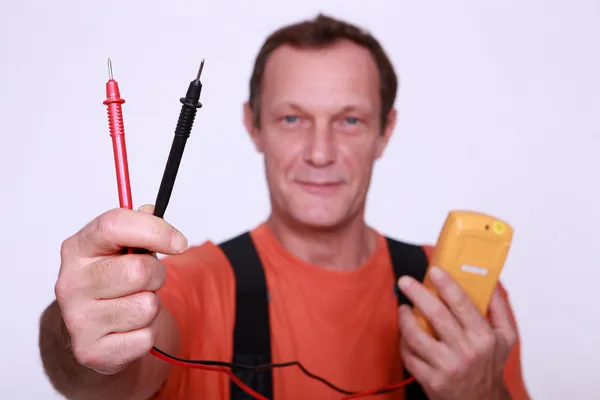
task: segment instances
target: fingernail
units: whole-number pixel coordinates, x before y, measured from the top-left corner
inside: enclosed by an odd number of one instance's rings
[[[173,236],[171,245],[174,250],[180,253],[187,249],[188,244],[188,240],[187,239],[184,235],[179,232],[175,232],[177,233]]]
[[[410,277],[404,276],[398,280],[398,284],[400,288],[404,290],[409,288],[410,287],[412,283],[412,279]]]
[[[431,276],[435,279],[442,279],[444,275],[444,273],[439,267],[435,266],[433,266],[430,270]]]

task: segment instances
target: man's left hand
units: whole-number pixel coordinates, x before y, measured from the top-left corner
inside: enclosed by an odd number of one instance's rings
[[[438,268],[432,268],[429,274],[439,296],[439,300],[420,283],[409,277],[402,277],[399,281],[399,287],[430,323],[438,335],[439,339],[434,338],[421,327],[409,306],[400,306],[399,319],[401,338],[400,350],[404,365],[421,385],[431,400],[480,400],[502,400],[510,398],[503,383],[503,373],[505,364],[510,352],[517,340],[517,334],[507,303],[495,289],[489,307],[489,322],[483,317],[469,297],[449,274]]]

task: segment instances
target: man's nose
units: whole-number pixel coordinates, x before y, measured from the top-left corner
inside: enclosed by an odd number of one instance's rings
[[[328,123],[320,122],[313,125],[313,129],[309,133],[306,138],[304,157],[305,161],[315,166],[326,166],[335,162],[337,156],[335,135]]]

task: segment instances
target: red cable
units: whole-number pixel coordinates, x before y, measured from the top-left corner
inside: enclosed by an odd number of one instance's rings
[[[269,400],[246,385],[229,369],[222,367],[216,367],[197,364],[187,362],[174,359],[165,354],[161,354],[153,349],[149,352],[160,359],[173,365],[187,368],[221,372],[227,374],[231,380],[235,382],[239,387],[256,399],[261,400]],[[412,377],[401,382],[372,390],[356,393],[343,397],[342,400],[355,399],[377,394],[382,391],[396,390],[416,380]]]
[[[400,382],[396,384],[389,385],[384,387],[372,390],[362,392],[347,396],[342,398],[342,400],[346,400],[351,399],[365,397],[371,395],[375,395],[379,392],[385,390],[395,390],[415,381],[416,380],[412,377]]]
[[[222,372],[228,375],[231,380],[233,381],[241,388],[256,399],[261,400],[269,400],[246,385],[230,370],[226,368],[222,367],[215,367],[207,366],[196,364],[187,363],[177,360],[175,360],[157,352],[153,348],[150,353],[158,358],[173,365],[180,366],[188,368],[196,369],[200,369],[210,371]]]

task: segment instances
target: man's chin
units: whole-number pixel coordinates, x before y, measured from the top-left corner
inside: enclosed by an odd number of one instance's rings
[[[294,218],[297,223],[308,229],[318,231],[334,231],[345,225],[345,218],[338,213],[312,212],[297,213]]]

